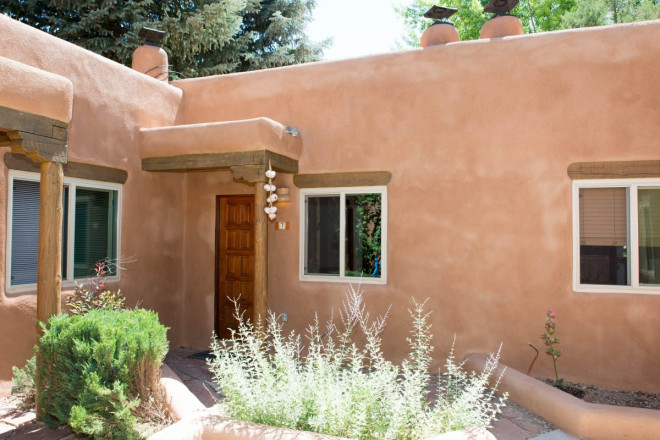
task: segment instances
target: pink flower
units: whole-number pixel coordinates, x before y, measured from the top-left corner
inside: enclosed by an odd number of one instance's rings
[[[550,318],[555,318],[556,315],[555,314],[552,310],[549,310],[548,309],[547,314]]]

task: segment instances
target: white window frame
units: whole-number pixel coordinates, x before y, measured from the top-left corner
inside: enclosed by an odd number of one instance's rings
[[[62,288],[74,288],[76,280],[86,279],[89,277],[73,278],[74,264],[75,214],[75,202],[76,190],[78,186],[90,189],[108,190],[117,191],[117,213],[116,254],[118,259],[121,253],[122,185],[118,184],[68,177],[64,177],[62,185],[69,186],[68,224],[67,250],[67,273],[62,275]],[[6,283],[5,289],[6,293],[16,293],[27,292],[36,290],[36,283],[11,286],[11,266],[13,223],[13,180],[33,181],[40,182],[40,174],[14,170],[10,170],[8,176],[6,254],[6,269],[5,273]],[[119,269],[114,276],[107,277],[107,282],[116,282],[120,280]]]
[[[359,282],[363,284],[386,284],[388,263],[387,256],[387,204],[387,186],[368,186],[366,187],[307,188],[300,191],[300,247],[299,259],[300,263],[299,272],[301,281],[342,282]],[[345,249],[346,215],[345,196],[353,194],[373,194],[375,193],[381,194],[381,274],[381,278],[345,276]],[[307,211],[306,198],[310,196],[340,196],[340,222],[339,275],[319,275],[305,274],[306,245]]]
[[[641,187],[660,187],[660,179],[654,178],[638,178],[636,179],[610,179],[574,180],[572,187],[573,233],[573,288],[574,292],[595,293],[608,293],[645,294],[660,295],[660,286],[642,286],[639,282],[639,267],[638,200],[637,190]],[[593,284],[580,284],[580,247],[579,206],[579,190],[583,188],[626,188],[628,192],[628,240],[627,251],[629,260],[630,280],[630,286],[599,285]]]

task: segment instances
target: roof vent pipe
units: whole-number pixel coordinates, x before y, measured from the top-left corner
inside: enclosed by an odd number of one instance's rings
[[[420,47],[425,47],[456,42],[460,41],[459,33],[452,22],[446,20],[458,11],[456,9],[437,6],[433,6],[424,15],[424,17],[437,20],[432,25],[425,30],[420,39]]]
[[[144,39],[143,44],[136,49],[133,54],[132,63],[131,67],[135,70],[162,81],[168,81],[169,77],[168,64],[168,56],[161,46],[161,44],[165,36],[165,32],[144,27],[138,33],[139,37]]]
[[[523,31],[522,22],[516,17],[508,13],[517,5],[519,0],[490,0],[488,4],[484,8],[484,12],[496,14],[490,20],[486,22],[482,28],[480,35],[481,39],[499,38],[509,36],[522,35]]]

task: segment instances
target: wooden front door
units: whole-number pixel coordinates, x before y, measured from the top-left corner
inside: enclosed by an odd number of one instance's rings
[[[216,260],[217,271],[215,328],[217,336],[224,339],[230,335],[229,329],[236,329],[238,323],[234,316],[236,302],[245,318],[253,320],[254,268],[255,249],[254,244],[254,195],[247,196],[218,196],[216,214],[216,235],[217,239]]]

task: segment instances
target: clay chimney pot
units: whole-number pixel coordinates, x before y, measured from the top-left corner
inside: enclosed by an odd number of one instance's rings
[[[131,66],[134,70],[160,80],[164,81],[168,81],[169,77],[168,62],[168,56],[164,49],[160,46],[165,36],[165,33],[154,29],[143,28],[139,31],[138,35],[146,41],[134,51]]]
[[[436,22],[425,30],[420,39],[420,46],[424,48],[425,47],[456,42],[460,41],[459,33],[458,32],[454,25],[448,22]]]
[[[480,39],[499,38],[509,36],[522,35],[523,31],[522,22],[516,17],[512,15],[497,15],[486,22],[482,28],[480,35]]]

